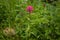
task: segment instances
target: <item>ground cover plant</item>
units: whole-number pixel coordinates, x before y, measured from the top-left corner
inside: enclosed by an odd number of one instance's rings
[[[60,1],[58,0],[51,0],[53,1],[49,0],[37,0],[39,1],[35,0],[0,0],[0,40],[60,40]]]

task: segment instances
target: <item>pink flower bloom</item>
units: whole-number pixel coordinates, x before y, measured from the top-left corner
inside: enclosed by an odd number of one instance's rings
[[[26,11],[30,13],[32,13],[33,9],[33,7],[31,6],[27,6]]]

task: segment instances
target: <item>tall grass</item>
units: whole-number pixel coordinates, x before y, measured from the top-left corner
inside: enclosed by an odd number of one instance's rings
[[[60,40],[60,30],[59,32],[60,28],[60,17],[59,12],[60,14],[59,9],[60,11],[59,7],[60,9],[59,5],[55,6],[52,5],[47,3],[41,2],[40,0],[36,1],[38,0],[25,0],[27,1],[23,0],[0,0],[0,40]],[[26,11],[26,7],[29,5],[30,5],[34,7],[34,11],[30,14]],[[15,35],[8,35],[6,34],[10,34],[13,32],[9,32],[12,30],[9,31],[10,28],[14,29],[14,31]],[[5,31],[7,31],[7,33],[4,33],[4,31],[7,27],[9,29]],[[58,2],[57,4],[59,4]]]

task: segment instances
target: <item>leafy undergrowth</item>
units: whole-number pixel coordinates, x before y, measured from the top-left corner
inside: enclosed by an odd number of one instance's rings
[[[27,1],[29,0],[23,1],[25,0],[0,0],[0,40],[60,40],[60,13],[59,15],[60,11],[59,13],[60,8],[59,5],[55,6],[52,5],[47,3],[42,2],[39,0],[38,1],[36,0],[32,1],[32,0]],[[30,13],[26,11],[26,7],[30,5],[33,6],[34,9],[32,13]],[[59,4],[58,2],[57,4]]]

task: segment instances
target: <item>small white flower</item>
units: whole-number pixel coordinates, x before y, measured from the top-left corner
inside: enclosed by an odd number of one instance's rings
[[[5,28],[3,31],[4,35],[9,36],[15,35],[16,33],[14,29],[12,28]]]

